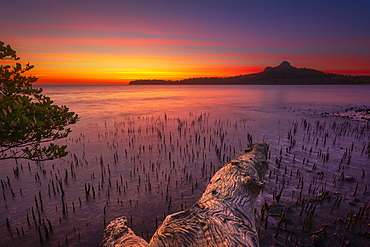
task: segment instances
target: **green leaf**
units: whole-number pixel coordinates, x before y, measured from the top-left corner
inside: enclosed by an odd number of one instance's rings
[[[48,97],[42,94],[42,89],[36,89],[32,87],[32,83],[38,80],[32,76],[27,76],[23,75],[34,67],[28,63],[24,68],[20,63],[13,65],[0,65],[0,136],[1,140],[0,145],[0,159],[4,157],[13,157],[15,152],[2,150],[9,150],[2,145],[11,143],[14,148],[22,146],[23,154],[13,158],[26,158],[34,160],[47,160],[62,157],[67,154],[65,146],[60,147],[53,144],[46,145],[41,148],[34,142],[41,142],[46,143],[52,140],[67,137],[70,132],[70,128],[65,128],[67,125],[76,123],[79,118],[77,114],[71,112],[64,106],[52,105],[53,101]],[[16,53],[9,45],[5,46],[4,42],[0,42],[0,59],[17,59]]]

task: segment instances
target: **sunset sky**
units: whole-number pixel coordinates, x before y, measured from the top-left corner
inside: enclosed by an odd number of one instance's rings
[[[40,78],[38,84],[81,84],[85,83],[98,84],[124,84],[136,79],[180,79],[192,77],[229,76],[260,72],[267,66],[276,66],[286,59],[295,67],[307,67],[335,73],[370,75],[370,0],[300,1],[198,0],[107,0],[103,1],[81,0],[0,0],[1,11],[0,20],[0,40],[10,45],[16,50],[21,62],[35,65],[32,74]],[[4,64],[10,61],[0,61]]]

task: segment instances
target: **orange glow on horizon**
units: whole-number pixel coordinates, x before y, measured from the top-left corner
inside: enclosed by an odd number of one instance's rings
[[[226,77],[257,72],[261,71],[260,69],[243,67],[243,66],[238,67],[232,66],[201,66],[203,67],[183,68],[168,68],[152,69],[148,68],[124,69],[103,69],[95,70],[75,69],[72,71],[65,71],[64,69],[50,68],[39,70],[35,68],[33,72],[39,79],[37,84],[128,84],[130,81],[142,79],[153,79],[176,80],[197,77]]]
[[[18,62],[22,64],[30,63],[35,66],[29,73],[39,78],[37,84],[128,84],[131,80],[149,79],[178,80],[197,77],[227,77],[262,72],[266,66],[276,66],[285,60],[291,62],[292,66],[312,68],[328,72],[355,75],[370,75],[370,59],[355,53],[351,54],[343,53],[301,54],[287,53],[283,51],[267,52],[252,49],[258,45],[251,46],[234,42],[218,41],[193,40],[184,38],[175,39],[147,38],[121,38],[117,39],[101,38],[44,38],[36,37],[26,38],[21,42],[28,46],[12,46],[21,58]],[[0,64],[11,64],[16,62],[9,60],[2,60]],[[236,50],[240,48],[242,52],[233,51],[223,52],[230,47]],[[249,47],[253,50],[248,52]]]
[[[36,84],[98,84],[128,84],[130,81],[144,79],[180,80],[188,78],[201,77],[226,77],[242,75],[261,72],[266,66],[257,66],[227,65],[228,60],[217,60],[222,64],[217,64],[209,65],[215,60],[198,59],[190,58],[186,59],[176,58],[157,58],[153,57],[146,59],[144,57],[138,58],[130,58],[122,59],[118,56],[113,56],[104,61],[94,61],[92,55],[88,54],[82,58],[83,61],[73,61],[71,54],[65,54],[59,58],[60,62],[24,61],[1,60],[0,64],[13,64],[20,61],[22,65],[29,63],[36,66],[28,73],[39,78]],[[369,71],[365,69],[361,70],[345,70],[325,69],[324,72],[354,75],[370,75]],[[46,57],[40,58],[43,61]]]
[[[179,80],[188,78],[199,77],[226,77],[259,72],[263,70],[264,66],[248,65],[243,65],[244,58],[239,62],[231,59],[227,56],[217,54],[213,56],[190,54],[159,55],[155,54],[129,54],[79,53],[63,52],[59,53],[53,52],[45,52],[39,55],[37,51],[21,49],[21,53],[17,51],[22,60],[14,61],[10,60],[0,61],[1,64],[9,64],[18,62],[24,65],[28,63],[35,66],[30,72],[30,74],[39,78],[37,84],[128,84],[131,80],[148,79]]]

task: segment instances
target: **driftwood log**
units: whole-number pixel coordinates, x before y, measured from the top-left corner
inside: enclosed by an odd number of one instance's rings
[[[257,143],[247,149],[246,153],[226,164],[214,175],[202,196],[195,204],[192,208],[167,216],[161,225],[157,230],[148,244],[143,238],[138,236],[126,225],[127,221],[125,216],[112,221],[105,229],[101,243],[103,247],[112,246],[190,246],[259,246],[258,235],[255,226],[254,204],[255,200],[263,186],[263,180],[265,173],[268,169],[267,159],[268,147],[266,143]]]

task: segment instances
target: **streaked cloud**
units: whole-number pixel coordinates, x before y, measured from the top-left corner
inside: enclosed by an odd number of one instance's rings
[[[334,5],[317,1],[305,2],[286,2],[273,6],[264,1],[259,2],[241,1],[234,2],[217,0],[210,3],[206,1],[108,1],[82,1],[77,4],[73,1],[40,0],[36,2],[26,2],[8,1],[2,2],[3,12],[0,18],[0,39],[13,46],[24,63],[28,62],[36,66],[32,73],[40,77],[40,83],[86,82],[93,83],[126,83],[132,79],[181,79],[189,77],[214,76],[231,76],[261,71],[267,66],[274,66],[285,60],[298,67],[311,67],[329,72],[370,75],[370,25],[369,15],[365,15],[369,3],[338,3]],[[17,9],[17,16],[12,14],[11,9]]]

